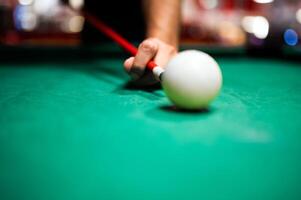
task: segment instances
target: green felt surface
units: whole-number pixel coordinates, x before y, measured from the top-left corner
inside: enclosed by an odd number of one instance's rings
[[[224,82],[222,92],[207,112],[196,113],[176,112],[170,108],[170,104],[161,90],[150,91],[136,90],[124,86],[128,79],[122,68],[122,58],[118,55],[87,59],[82,59],[75,56],[73,62],[53,59],[19,62],[1,62],[0,70],[0,200],[19,199],[37,200],[70,199],[190,199],[281,200],[285,199],[296,200],[301,199],[301,70],[299,63],[277,60],[242,57],[215,57],[223,70]]]

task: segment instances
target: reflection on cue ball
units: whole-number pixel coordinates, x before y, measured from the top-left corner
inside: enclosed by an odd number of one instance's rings
[[[207,108],[208,106],[218,94],[221,88],[222,84],[222,74],[220,69],[216,61],[212,57],[205,53],[200,51],[194,50],[188,50],[181,52],[171,59],[167,65],[163,74],[162,81],[162,86],[165,92],[168,97],[178,108],[189,109],[200,109]]]

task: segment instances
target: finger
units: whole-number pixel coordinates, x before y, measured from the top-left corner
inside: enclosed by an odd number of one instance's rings
[[[156,54],[158,50],[158,44],[154,41],[150,39],[148,40],[144,40],[146,41],[142,42],[138,49],[137,55],[135,57],[132,68],[130,70],[131,75],[135,78],[139,77],[144,73],[146,65]]]
[[[138,86],[146,86],[156,84],[154,83],[158,82],[150,72],[149,74],[145,74],[139,78],[139,79],[135,81],[135,85]],[[135,57],[131,57],[127,59],[124,62],[124,68],[128,73],[133,65],[134,59],[134,58]]]
[[[128,73],[133,65],[134,61],[134,57],[131,57],[127,59],[124,61],[124,68]]]
[[[176,55],[176,51],[175,48],[171,47],[167,47],[169,48],[159,48],[159,49],[154,59],[155,63],[157,63],[159,66],[164,67],[173,56]]]

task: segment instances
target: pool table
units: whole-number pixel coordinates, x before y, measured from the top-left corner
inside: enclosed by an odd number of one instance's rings
[[[129,78],[122,68],[122,62],[126,55],[113,45],[91,50],[73,49],[32,50],[26,48],[19,51],[12,50],[0,64],[0,200],[41,200],[92,199],[113,200],[194,199],[217,200],[227,199],[236,200],[301,200],[301,69],[300,62],[271,58],[250,57],[242,53],[231,55],[213,54],[222,69],[224,80],[221,93],[208,109],[198,112],[186,112],[175,109],[160,88],[137,88],[128,84]]]

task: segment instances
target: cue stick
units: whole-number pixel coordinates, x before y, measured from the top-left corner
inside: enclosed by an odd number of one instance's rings
[[[120,35],[111,28],[104,23],[103,22],[87,12],[83,11],[82,13],[87,21],[92,25],[98,30],[115,42],[118,44],[133,56],[135,56],[137,53],[137,48],[127,40]],[[150,61],[147,65],[147,68],[152,71],[158,66],[154,61]],[[160,75],[162,73],[161,71]]]

